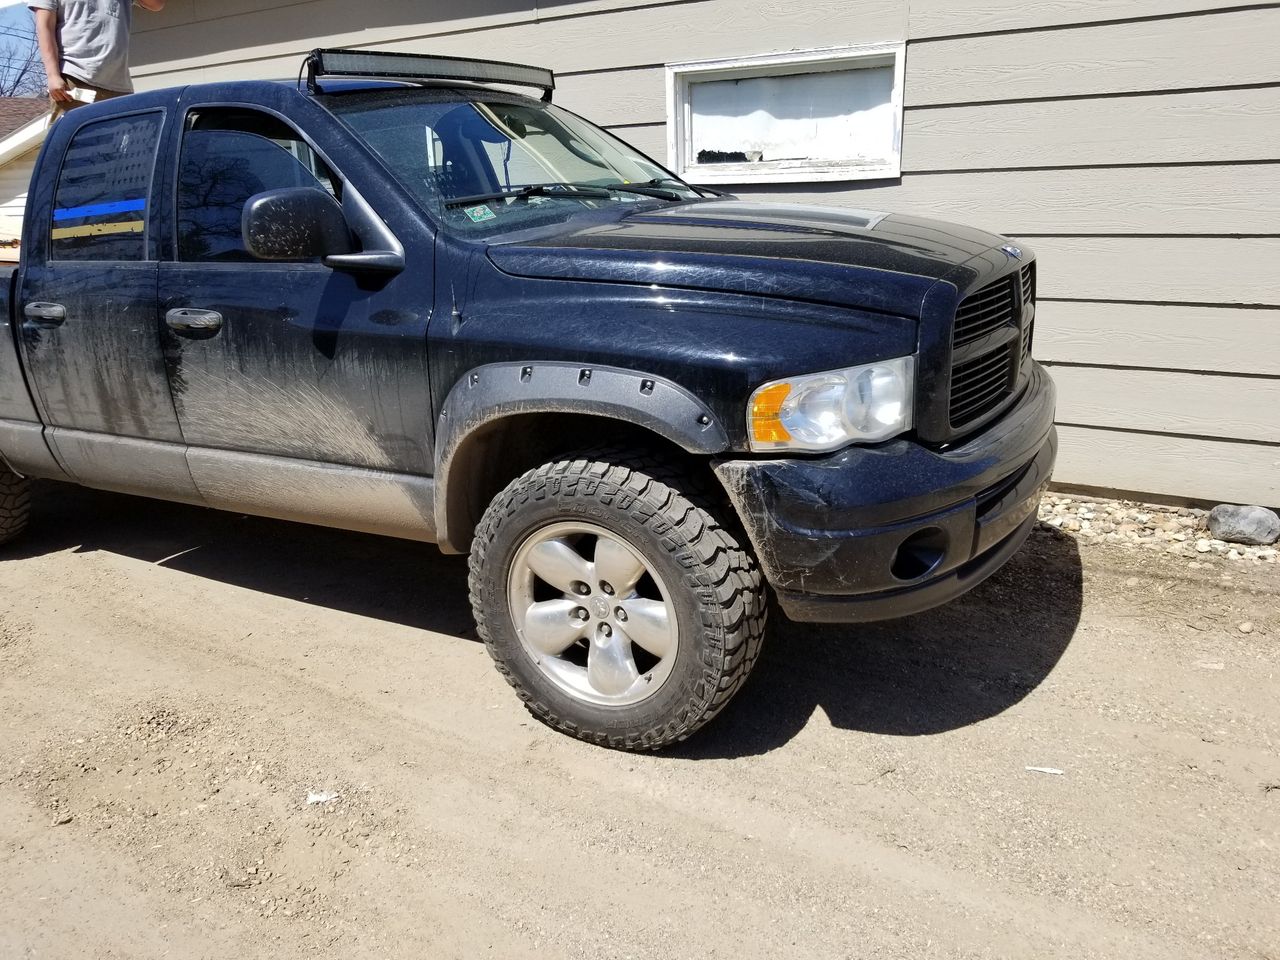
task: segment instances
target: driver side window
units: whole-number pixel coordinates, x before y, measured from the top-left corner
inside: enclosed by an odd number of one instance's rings
[[[256,260],[243,246],[241,218],[245,203],[255,194],[280,188],[319,187],[340,201],[341,181],[296,131],[275,117],[250,110],[219,108],[195,111],[189,114],[184,132],[178,180],[177,212],[178,260],[189,262],[243,262]]]

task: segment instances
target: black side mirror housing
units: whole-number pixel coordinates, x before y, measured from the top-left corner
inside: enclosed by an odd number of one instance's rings
[[[245,204],[242,215],[242,232],[245,249],[257,259],[268,261],[303,261],[350,254],[353,250],[351,232],[341,207],[335,199],[324,190],[312,186],[272,190],[254,195]]]

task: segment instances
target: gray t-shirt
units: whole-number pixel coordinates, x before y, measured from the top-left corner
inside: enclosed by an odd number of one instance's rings
[[[71,79],[115,92],[128,93],[133,91],[128,62],[129,39],[132,11],[132,0],[28,0],[28,8],[49,10],[57,13],[63,72]]]

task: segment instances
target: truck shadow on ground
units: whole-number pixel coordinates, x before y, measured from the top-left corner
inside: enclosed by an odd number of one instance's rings
[[[765,753],[786,744],[821,711],[835,728],[895,736],[932,735],[974,724],[1009,709],[1035,690],[1050,674],[1073,637],[1081,616],[1084,580],[1076,541],[1042,526],[1002,572],[949,606],[902,620],[866,625],[800,625],[777,617],[755,676],[730,707],[695,738],[664,753],[671,758],[729,758]],[[465,558],[442,556],[434,546],[257,518],[55,484],[38,486],[32,526],[25,537],[0,554],[2,562],[71,549],[81,552],[105,551],[208,579],[301,602],[430,631],[476,639],[467,598]]]
[[[968,726],[999,714],[1020,702],[1044,682],[1065,652],[1079,624],[1083,602],[1083,572],[1076,540],[1050,527],[1041,525],[1004,569],[966,595],[940,608],[900,620],[851,625],[806,625],[775,618],[767,646],[751,680],[726,711],[696,737],[664,755],[692,758],[720,758],[765,753],[789,741],[821,710],[834,728],[894,736],[933,735]]]

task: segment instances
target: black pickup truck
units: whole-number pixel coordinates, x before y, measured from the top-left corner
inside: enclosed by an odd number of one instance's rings
[[[50,478],[113,491],[427,541],[470,557],[470,594],[479,630],[500,670],[539,719],[583,739],[623,749],[654,749],[685,738],[716,714],[742,685],[759,654],[770,597],[795,621],[857,622],[910,614],[954,598],[1000,568],[1027,538],[1055,459],[1054,387],[1032,356],[1036,266],[1029,251],[982,231],[909,216],[742,201],[688,184],[612,135],[551,104],[554,76],[538,67],[329,49],[309,55],[305,83],[233,82],[148,92],[76,109],[52,127],[31,183],[20,265],[0,289],[0,543],[25,526],[29,478]]]

